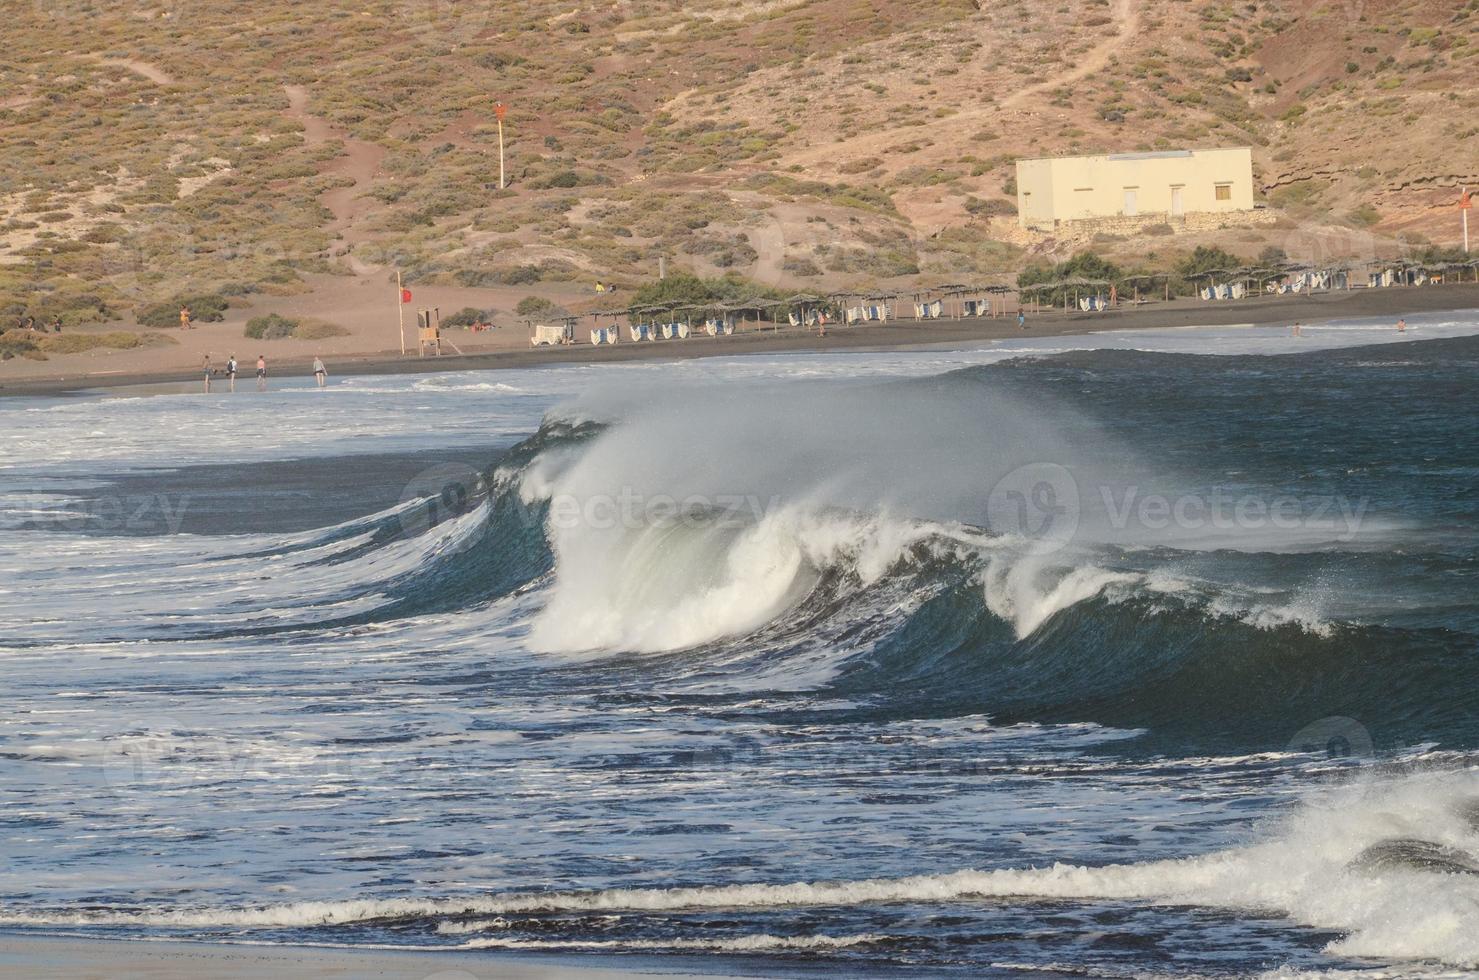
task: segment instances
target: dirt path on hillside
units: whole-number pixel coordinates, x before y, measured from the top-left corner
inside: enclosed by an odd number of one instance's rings
[[[101,65],[124,68],[160,86],[172,86],[176,84],[176,80],[160,67],[149,62],[132,58],[112,58],[94,54],[80,56]]]
[[[1013,108],[1038,95],[1073,84],[1108,66],[1112,56],[1126,45],[1139,30],[1140,22],[1140,0],[1112,0],[1111,15],[1117,22],[1117,32],[1092,50],[1072,69],[1020,90],[1001,102],[999,108],[1004,110]]]
[[[367,208],[362,198],[378,175],[386,150],[377,144],[351,138],[338,133],[328,121],[308,111],[310,92],[302,85],[283,85],[289,104],[285,115],[303,125],[306,143],[311,147],[321,145],[333,139],[342,140],[345,153],[326,164],[323,173],[349,179],[352,184],[327,190],[319,198],[334,217],[328,228],[331,233],[339,235],[350,248],[346,254],[349,265],[356,274],[363,275],[377,271],[378,267],[367,265],[354,255],[352,247],[368,238],[356,230],[356,224],[365,215]]]
[[[1015,92],[999,103],[964,109],[947,120],[950,126],[959,126],[974,122],[1000,124],[1003,113],[1013,110],[1023,111],[1026,101],[1050,91],[1079,82],[1107,66],[1112,56],[1125,47],[1140,29],[1142,0],[1112,0],[1110,12],[1116,23],[1116,32],[1086,54],[1070,69]],[[887,129],[874,131],[851,138],[847,145],[849,158],[880,154],[888,145],[918,136],[919,128],[911,126],[896,126]],[[810,167],[824,163],[837,155],[836,145],[829,144],[824,146],[812,146],[786,155],[778,169],[795,164]]]

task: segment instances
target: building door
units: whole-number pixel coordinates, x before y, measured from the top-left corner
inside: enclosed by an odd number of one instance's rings
[[[1171,213],[1173,217],[1182,217],[1185,213],[1183,197],[1183,186],[1173,186],[1171,189]]]
[[[1126,216],[1133,217],[1138,215],[1137,192],[1136,188],[1126,188],[1124,192],[1124,213]]]

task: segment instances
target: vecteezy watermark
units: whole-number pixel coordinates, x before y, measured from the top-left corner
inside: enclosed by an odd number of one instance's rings
[[[1070,470],[1056,463],[1033,463],[1015,469],[996,483],[987,496],[987,530],[1024,541],[1029,554],[1048,555],[1069,545],[1087,526],[1089,508],[1094,507],[1094,526],[1106,533],[1142,530],[1161,537],[1175,531],[1198,533],[1276,530],[1291,533],[1316,533],[1344,543],[1358,535],[1371,508],[1371,500],[1340,495],[1307,496],[1242,492],[1236,494],[1218,486],[1206,491],[1172,494],[1146,491],[1138,485],[1097,484],[1084,489]]]
[[[1333,533],[1339,541],[1348,541],[1355,537],[1370,506],[1369,500],[1363,498],[1354,500],[1341,495],[1308,498],[1291,495],[1267,497],[1249,494],[1232,495],[1217,487],[1205,494],[1185,494],[1172,497],[1163,494],[1143,493],[1138,486],[1119,488],[1100,486],[1099,492],[1112,528],[1121,531],[1133,526],[1153,531],[1170,530],[1257,530],[1269,528],[1285,531],[1312,530]]]
[[[206,730],[168,718],[150,718],[100,738],[95,758],[102,784],[116,793],[155,793],[162,788],[180,789],[226,782],[273,781],[291,778],[310,781],[350,779],[355,769],[350,753],[317,751],[269,741],[249,742],[227,733]]]
[[[1347,759],[1364,760],[1375,758],[1374,742],[1368,729],[1352,718],[1341,716],[1331,716],[1309,724],[1296,733],[1288,744],[1288,751],[1307,754],[1322,755],[1330,759]]]
[[[463,519],[489,498],[490,480],[488,475],[469,465],[460,463],[443,463],[421,471],[403,489],[398,520],[403,534],[417,536],[451,521]],[[482,521],[475,527],[470,527],[447,545],[454,551],[466,550],[480,540],[487,531],[488,521]]]
[[[6,495],[0,502],[0,525],[20,530],[63,530],[110,534],[179,534],[191,501],[189,494],[134,494],[64,497],[52,494]]]
[[[780,509],[781,497],[763,498],[755,494],[693,494],[680,497],[664,494],[647,495],[630,488],[624,488],[615,494],[578,495],[558,492],[549,499],[547,522],[552,529],[631,530],[679,526],[730,529],[754,525]]]
[[[1033,463],[1015,469],[996,483],[987,497],[987,522],[990,530],[1026,540],[1030,554],[1045,555],[1058,551],[1070,543],[1078,530],[1081,513],[1081,502],[1078,484],[1069,470],[1055,463]]]

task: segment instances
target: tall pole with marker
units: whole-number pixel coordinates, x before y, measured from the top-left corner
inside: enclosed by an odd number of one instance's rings
[[[1466,186],[1462,192],[1460,207],[1462,217],[1464,248],[1465,254],[1470,254],[1469,231],[1469,214],[1473,206],[1470,191]]]
[[[404,305],[410,303],[412,298],[411,292],[403,287],[401,270],[397,270],[397,298],[398,324],[400,339],[400,352],[403,357],[406,352],[404,332]]]
[[[501,102],[495,102],[494,109],[497,121],[499,150],[499,190],[506,189],[505,170],[504,137],[504,120],[506,113],[506,106]]]

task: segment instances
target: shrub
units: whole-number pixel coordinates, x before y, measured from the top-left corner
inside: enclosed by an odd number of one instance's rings
[[[558,307],[551,301],[543,297],[531,296],[526,296],[516,305],[515,312],[521,317],[534,318],[554,315]]]
[[[476,323],[489,322],[494,314],[494,310],[482,310],[471,307],[467,307],[443,319],[443,325],[450,328],[464,328],[469,327]]]
[[[221,322],[229,305],[227,298],[217,293],[210,294],[180,295],[171,300],[146,307],[137,313],[136,320],[139,325],[158,329],[179,326],[179,311],[182,306],[188,306],[195,322]]]
[[[786,259],[782,266],[783,271],[799,277],[812,277],[821,275],[822,271],[809,257],[794,257]]]
[[[110,349],[133,349],[142,345],[143,340],[138,334],[121,331],[116,331],[103,334],[84,334],[74,333],[48,336],[38,339],[36,346],[45,351],[58,354],[75,353],[101,348]]]
[[[293,336],[300,322],[274,314],[252,318],[247,322],[244,332],[245,338],[267,340],[282,339]]]
[[[19,330],[12,330],[0,334],[0,360],[8,360],[17,356],[26,356],[38,351],[34,339],[27,332]]]

